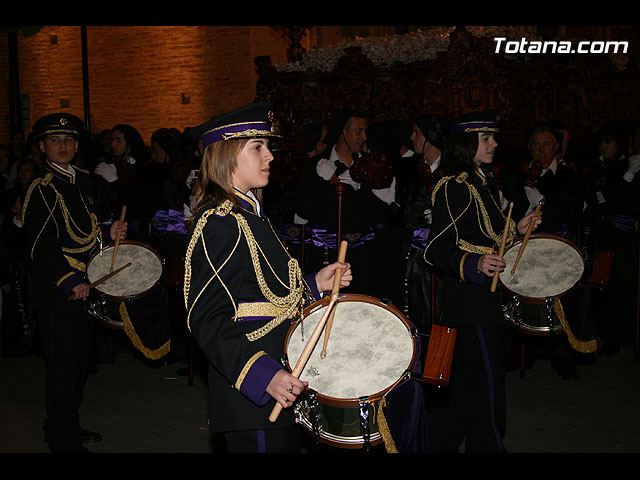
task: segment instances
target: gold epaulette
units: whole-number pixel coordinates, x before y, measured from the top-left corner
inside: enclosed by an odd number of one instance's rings
[[[233,202],[227,199],[213,209],[213,213],[218,216],[221,217],[228,215],[232,210],[233,208]]]
[[[468,173],[465,171],[460,173],[456,176],[456,181],[459,183],[463,183],[468,177]]]
[[[436,194],[442,185],[446,183],[451,179],[455,179],[456,182],[460,183],[464,183],[468,177],[467,172],[462,172],[456,176],[445,176],[440,179],[436,184],[432,192],[432,196],[431,200],[433,205],[435,202]]]

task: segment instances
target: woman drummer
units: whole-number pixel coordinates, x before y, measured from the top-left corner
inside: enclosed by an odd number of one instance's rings
[[[341,286],[348,286],[352,278],[349,264],[334,263],[313,274],[303,277],[297,261],[290,256],[263,210],[259,196],[269,179],[269,164],[274,159],[269,149],[269,139],[280,137],[271,130],[271,113],[269,104],[262,102],[248,105],[216,118],[200,127],[205,150],[195,191],[197,202],[192,221],[186,257],[184,290],[188,327],[210,363],[208,376],[212,432],[224,432],[229,452],[298,452],[299,442],[292,404],[307,384],[288,373],[281,364],[284,353],[285,338],[291,322],[306,304],[320,298],[320,292],[331,290],[334,272],[339,268],[343,272]],[[276,401],[284,407],[276,422],[270,422],[269,416]]]
[[[503,333],[505,321],[500,293],[491,291],[492,277],[505,269],[505,261],[495,252],[506,227],[506,242],[512,242],[517,232],[524,235],[530,222],[540,223],[540,214],[533,213],[522,218],[517,224],[510,219],[508,226],[500,204],[498,191],[488,171],[496,151],[497,117],[493,111],[467,115],[453,122],[450,128],[450,137],[443,153],[442,166],[444,176],[433,190],[433,223],[424,256],[426,261],[444,273],[442,323],[458,330],[448,394],[443,405],[431,406],[429,410],[429,450],[437,452],[455,452],[464,440],[466,452],[502,452],[506,418],[506,407],[504,385],[504,356]]]

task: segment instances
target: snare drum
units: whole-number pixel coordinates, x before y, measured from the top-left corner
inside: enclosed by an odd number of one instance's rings
[[[94,288],[89,299],[89,313],[101,320],[108,326],[118,329],[124,328],[119,311],[121,302],[132,302],[149,293],[158,286],[163,273],[163,262],[155,250],[148,246],[135,241],[122,241],[118,248],[114,270],[131,262],[129,267]],[[87,266],[87,276],[90,284],[110,273],[114,246],[110,245],[92,257]]]
[[[378,411],[377,406],[384,395],[402,382],[415,361],[417,343],[410,324],[400,311],[376,298],[363,295],[350,294],[341,296],[335,305],[335,313],[325,359],[320,358],[324,340],[323,333],[299,378],[309,382],[309,387],[299,397],[295,408],[301,423],[321,442],[341,448],[358,448],[368,445],[377,445],[383,440],[377,422]],[[330,296],[304,309],[302,320],[291,325],[285,341],[285,358],[292,370],[306,345],[310,336],[330,301]]]
[[[500,274],[500,280],[503,286],[503,308],[506,318],[519,328],[530,334],[545,335],[562,331],[563,328],[556,313],[556,304],[562,296],[576,288],[585,273],[585,264],[582,254],[576,245],[560,236],[548,234],[538,234],[530,237],[515,272],[512,276],[511,271],[521,245],[521,239],[506,250],[503,257],[506,263],[505,271]]]

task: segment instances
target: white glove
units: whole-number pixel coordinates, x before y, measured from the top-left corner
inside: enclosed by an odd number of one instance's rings
[[[536,206],[544,196],[540,193],[538,189],[534,187],[525,186],[525,192],[529,202],[530,206],[527,213],[530,213]]]
[[[428,208],[429,209],[425,209],[423,213],[425,218],[430,225],[432,222],[432,209]]]
[[[109,164],[105,162],[101,162],[95,167],[94,173],[103,177],[107,182],[112,183],[118,179],[117,170],[115,164]]]
[[[635,154],[637,155],[632,155],[629,159],[628,169],[623,176],[626,181],[630,182],[634,179],[636,174],[640,171],[640,154]]]
[[[198,170],[191,170],[186,180],[186,185],[190,190],[193,186],[194,181],[197,179],[198,174]]]

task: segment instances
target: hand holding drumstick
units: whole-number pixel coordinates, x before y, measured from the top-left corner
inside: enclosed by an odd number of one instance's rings
[[[477,266],[477,270],[483,273],[487,276],[491,277],[495,274],[498,274],[505,270],[506,264],[501,256],[497,254],[487,254],[482,256],[478,259]],[[517,229],[520,234],[525,233],[530,226],[533,230],[540,224],[542,215],[540,211],[535,211],[523,217],[517,224]]]

